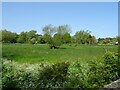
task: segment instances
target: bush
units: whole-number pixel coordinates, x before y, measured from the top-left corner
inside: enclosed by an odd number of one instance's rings
[[[88,78],[86,72],[87,74],[87,70],[86,65],[79,64],[81,63],[77,60],[77,61],[74,62],[69,69],[69,76],[67,77],[66,86],[64,87],[71,88],[77,88],[81,90],[86,90],[87,86],[87,80],[86,82],[87,78]]]
[[[106,85],[118,79],[119,78],[120,68],[119,70],[120,61],[116,55],[112,52],[108,52],[99,60],[89,62],[88,65],[80,64],[79,60],[70,65],[69,62],[63,62],[50,65],[46,63],[36,64],[19,64],[15,62],[8,60],[2,60],[3,65],[2,70],[2,82],[3,90],[7,90],[9,88],[20,90],[22,89],[31,90],[35,90],[43,88],[78,88],[82,90],[85,90],[89,88],[93,88],[95,89],[102,88]]]
[[[67,72],[69,64],[68,62],[57,63],[52,65],[44,64],[35,64],[37,65],[25,64],[21,65],[15,62],[14,62],[7,60],[3,60],[2,75],[2,88],[3,90],[12,89],[12,90],[15,89],[19,90],[23,89],[28,90],[32,90],[30,89],[34,90],[42,88],[56,88],[60,87],[59,88],[64,86],[64,82],[65,82],[67,76]]]
[[[45,88],[57,88],[64,87],[64,84],[66,80],[66,78],[68,74],[67,72],[68,70],[69,63],[67,62],[63,62],[61,63],[57,63],[51,66],[47,65],[49,66],[42,66],[43,68],[44,69],[40,70],[38,77],[38,82],[39,80],[38,87],[38,88],[42,88],[40,87]]]
[[[93,88],[101,88],[110,83],[113,81],[117,80],[119,77],[119,71],[120,73],[119,69],[119,65],[120,61],[116,55],[115,57],[115,53],[111,52],[107,52],[103,57],[102,59],[104,60],[101,62],[96,62],[98,61],[90,62],[92,63],[88,65],[90,66],[88,77],[89,77],[88,81],[89,85],[88,87]]]
[[[16,72],[16,70],[15,70],[13,65],[11,61],[3,61],[2,70],[2,89],[5,90],[10,89],[8,88],[12,89],[14,88],[12,87],[17,88],[16,83],[17,83],[14,76],[15,76]]]

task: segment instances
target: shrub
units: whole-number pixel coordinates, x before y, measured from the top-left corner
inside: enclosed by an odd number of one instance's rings
[[[74,62],[69,69],[69,76],[67,77],[66,86],[64,87],[71,88],[77,88],[81,90],[85,90],[87,87],[87,82],[86,84],[87,80],[86,82],[87,78],[88,78],[86,72],[87,74],[87,70],[86,65],[80,64],[80,63],[78,60]]]
[[[88,87],[93,88],[101,88],[105,86],[107,84],[112,83],[110,82],[114,81],[119,78],[119,75],[118,75],[120,71],[119,70],[119,64],[120,62],[117,56],[115,56],[115,53],[111,52],[107,52],[103,57],[102,59],[104,60],[101,62],[96,62],[98,61],[90,62],[92,63],[88,65],[90,66],[89,73],[89,77],[88,81],[89,85]]]
[[[12,89],[17,90],[15,89],[19,90],[23,89],[28,90],[32,90],[30,89],[34,90],[42,88],[52,88],[63,87],[65,81],[67,76],[67,72],[69,64],[68,62],[57,63],[52,65],[47,64],[43,63],[45,64],[34,64],[36,65],[28,64],[22,64],[22,65],[12,61],[8,60],[3,60],[2,75],[2,89],[5,90]]]
[[[13,65],[11,61],[3,61],[2,70],[2,88],[3,90],[7,90],[8,88],[12,89],[14,88],[12,87],[17,88],[16,85],[17,82],[16,81],[14,76],[16,72],[16,70],[15,70]]]
[[[106,72],[105,71],[106,75],[105,77],[104,77],[107,82],[110,82],[115,80],[119,78],[119,74],[120,70],[119,72],[120,64],[120,59],[119,61],[118,56],[115,56],[115,53],[109,52],[105,54],[103,58],[104,58],[103,65],[104,65],[104,69]]]
[[[43,69],[39,71],[38,80],[39,84],[38,82],[38,88],[58,88],[62,87],[63,89],[64,85],[64,84],[66,80],[67,74],[68,76],[68,71],[69,63],[67,62],[61,62],[63,63],[58,63],[51,65],[53,66],[46,65],[48,66],[42,66]]]
[[[7,90],[9,88],[20,90],[22,89],[31,90],[29,89],[35,90],[43,88],[78,88],[82,90],[85,90],[89,88],[102,88],[106,85],[119,78],[119,76],[120,68],[119,70],[120,61],[116,55],[112,52],[108,52],[99,60],[89,62],[88,65],[80,64],[79,60],[70,65],[69,62],[63,62],[50,65],[46,63],[34,64],[19,64],[15,62],[8,60],[2,60],[3,65],[2,70],[2,82],[3,90]]]

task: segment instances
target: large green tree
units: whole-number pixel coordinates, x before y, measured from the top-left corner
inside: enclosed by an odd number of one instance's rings
[[[45,28],[44,26],[42,30],[44,34],[43,36],[46,43],[50,44],[50,46],[56,47],[61,45],[61,44],[70,42],[70,37],[71,39],[69,32],[70,32],[70,28],[69,25],[62,25],[57,27],[53,26],[50,24],[51,25],[46,25]]]
[[[66,32],[66,33],[62,35],[62,41],[64,44],[71,43],[71,38],[70,33]]]
[[[76,43],[81,44],[85,44],[89,43],[89,41],[90,31],[86,30],[88,31],[81,30],[81,31],[76,32],[74,36],[74,38],[76,42]]]
[[[43,33],[51,36],[56,32],[56,27],[54,27],[54,26],[50,24],[45,26],[42,28]]]
[[[33,44],[37,42],[38,34],[35,34],[38,32],[34,30],[30,30],[29,32],[21,32],[19,35],[19,37],[17,41],[19,43],[29,43]]]
[[[33,43],[34,44],[36,42],[37,38],[37,33],[36,35],[37,31],[35,30],[29,30],[31,31],[27,32],[27,36],[26,36],[28,44],[29,43]]]
[[[88,40],[87,38],[87,43],[90,44],[97,44],[97,40],[95,36],[89,35]]]
[[[27,39],[26,36],[27,38],[27,32],[22,32],[19,34],[19,38],[17,40],[18,43],[26,43]]]
[[[67,25],[61,25],[57,27],[56,32],[63,35],[63,34],[68,33],[72,32],[71,31],[70,26],[66,24]]]
[[[56,28],[56,33],[53,38],[53,42],[56,43],[57,46],[59,46],[64,43],[69,43],[71,41],[71,37],[69,33],[70,33],[71,30],[69,25],[65,24],[67,25],[61,25],[57,27]]]
[[[56,33],[53,38],[52,41],[51,45],[56,46],[56,47],[62,45],[62,38],[61,34],[57,33]]]
[[[38,35],[37,39],[37,43],[41,44],[45,44],[45,41],[43,36],[42,35]]]
[[[43,37],[43,41],[44,39],[45,43],[50,44],[52,43],[52,37],[48,34],[44,34]]]
[[[73,38],[74,38],[75,42],[79,44],[93,44],[97,43],[97,41],[95,37],[96,36],[93,36],[90,34],[91,32],[87,30],[87,31],[82,30],[77,32],[76,32]]]
[[[1,39],[3,43],[16,43],[17,41],[18,35],[19,34],[15,33],[5,30],[1,30],[2,35],[2,39]]]
[[[42,28],[43,34],[44,32],[43,39],[45,42],[45,43],[50,44],[52,44],[52,37],[53,35],[56,31],[55,27],[50,24],[45,26]]]

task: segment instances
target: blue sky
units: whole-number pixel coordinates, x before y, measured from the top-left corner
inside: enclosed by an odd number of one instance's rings
[[[39,33],[42,33],[42,27],[46,25],[51,24],[54,26],[57,26],[67,24],[71,26],[71,35],[74,35],[76,31],[84,30],[88,30],[91,31],[91,34],[96,36],[97,38],[100,37],[114,37],[118,35],[118,3],[116,2],[78,2],[72,3],[74,2],[62,2],[44,2],[46,3],[40,2],[3,2],[2,5],[2,29],[7,29],[7,30],[19,33],[23,31],[26,31],[35,30]]]

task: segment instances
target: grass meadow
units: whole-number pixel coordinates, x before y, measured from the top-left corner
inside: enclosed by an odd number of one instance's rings
[[[104,55],[106,51],[118,52],[116,51],[118,50],[116,45],[77,45],[79,46],[71,45],[63,45],[58,49],[49,49],[49,45],[45,44],[3,44],[2,47],[2,54],[3,58],[7,58],[7,59],[15,61],[19,63],[27,63],[31,64],[44,62],[53,63],[64,61],[66,61],[73,62],[78,60],[81,63],[85,63],[90,61],[91,60],[99,60],[100,57]]]
[[[86,88],[92,88],[96,90],[99,90],[95,88],[102,88],[106,85],[110,83],[118,78],[119,69],[118,68],[119,64],[118,63],[118,59],[115,55],[118,51],[117,45],[67,45],[63,45],[59,47],[61,48],[55,49],[50,49],[49,45],[47,44],[20,44],[16,43],[18,44],[2,44],[2,58],[3,56],[2,63],[3,63],[2,68],[2,85],[3,89],[1,90],[7,90],[10,88],[14,88],[14,90],[41,90],[41,88],[78,88],[81,90],[89,90]]]

